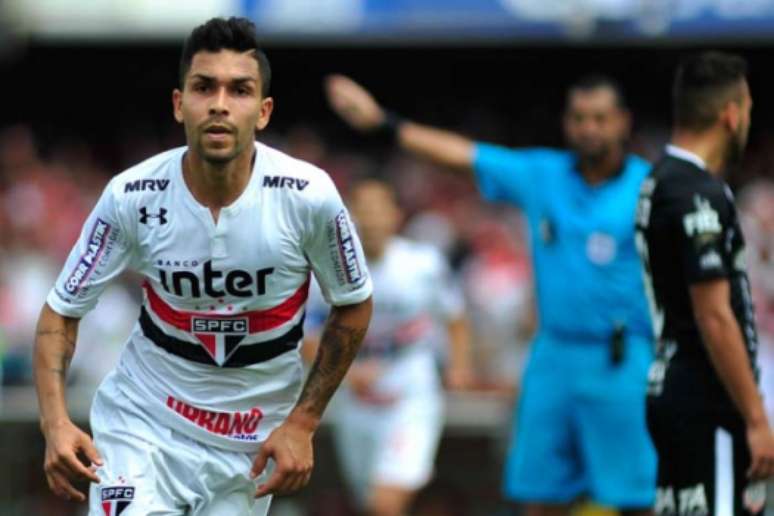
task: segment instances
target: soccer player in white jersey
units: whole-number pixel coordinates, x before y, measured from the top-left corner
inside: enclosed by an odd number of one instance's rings
[[[362,341],[371,315],[371,284],[358,240],[337,190],[325,172],[255,141],[255,133],[265,128],[272,112],[269,62],[259,49],[253,24],[245,19],[213,19],[193,30],[184,45],[180,68],[181,86],[173,92],[174,117],[185,127],[187,146],[159,154],[113,178],[95,207],[44,306],[38,323],[34,368],[46,448],[44,469],[51,490],[65,498],[84,502],[85,496],[72,485],[75,480],[89,479],[91,516],[266,514],[272,494],[294,491],[307,483],[313,466],[312,440],[326,404],[344,376]],[[103,288],[125,268],[144,275],[144,304],[116,369],[103,381],[92,404],[91,421],[94,441],[70,421],[65,402],[65,375],[75,347],[79,319],[94,306]],[[302,363],[298,347],[311,272],[315,276],[332,308],[311,373],[302,388]]]
[[[471,379],[468,351],[468,335],[461,296],[450,280],[448,267],[442,255],[432,247],[396,236],[401,217],[392,189],[385,183],[375,180],[366,180],[356,184],[348,197],[349,205],[362,242],[374,286],[374,313],[368,334],[340,392],[334,416],[334,441],[344,476],[359,508],[370,516],[400,516],[406,514],[415,495],[431,479],[435,456],[443,426],[443,391],[438,372],[434,339],[440,326],[445,327],[449,348],[446,371],[447,386],[454,388],[465,387]]]

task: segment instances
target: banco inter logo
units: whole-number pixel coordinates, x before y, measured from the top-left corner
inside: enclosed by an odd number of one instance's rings
[[[208,260],[204,263],[200,272],[181,270],[169,272],[163,269],[159,268],[159,280],[164,290],[178,296],[189,296],[195,298],[205,296],[213,298],[219,298],[227,295],[242,298],[265,295],[267,288],[267,277],[275,271],[273,267],[258,269],[252,274],[247,271],[238,269],[224,272],[213,268],[212,261]]]

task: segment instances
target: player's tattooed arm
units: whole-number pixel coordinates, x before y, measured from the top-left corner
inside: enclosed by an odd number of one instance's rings
[[[70,500],[85,501],[85,495],[73,486],[72,481],[79,478],[99,483],[99,479],[93,470],[84,465],[77,456],[82,453],[92,465],[101,465],[101,459],[89,436],[73,424],[68,415],[65,398],[65,387],[67,371],[74,353],[78,330],[79,319],[65,317],[55,312],[46,304],[42,309],[37,327],[34,354],[34,369],[35,383],[39,401],[41,429],[46,440],[46,454],[44,464],[44,469],[49,486],[54,493],[63,498]]]
[[[274,430],[262,444],[253,464],[251,476],[255,478],[263,472],[270,457],[275,460],[275,469],[269,478],[256,489],[256,497],[293,492],[307,484],[311,475],[314,461],[312,439],[327,404],[344,377],[360,347],[370,321],[372,306],[370,298],[361,303],[333,308],[324,327],[317,354],[298,402],[284,423]]]
[[[371,298],[363,302],[352,305],[333,307],[322,333],[317,354],[296,407],[291,415],[297,415],[315,424],[319,421],[330,399],[342,381],[357,353],[367,330],[372,311]]]
[[[67,371],[74,354],[78,330],[79,319],[65,317],[55,312],[46,304],[41,311],[36,332],[34,355],[34,367],[35,381],[40,405],[42,426],[67,417],[64,394]]]

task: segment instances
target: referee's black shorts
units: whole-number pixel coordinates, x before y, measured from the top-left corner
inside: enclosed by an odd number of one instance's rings
[[[699,410],[686,401],[666,400],[662,398],[648,398],[647,419],[649,431],[658,454],[658,472],[655,514],[659,516],[690,515],[725,516],[763,514],[766,500],[765,484],[761,482],[750,483],[745,476],[751,462],[744,423],[736,413],[709,408]]]

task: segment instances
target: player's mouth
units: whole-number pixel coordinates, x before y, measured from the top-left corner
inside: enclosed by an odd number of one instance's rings
[[[220,125],[212,125],[206,128],[204,132],[208,139],[216,141],[221,141],[227,139],[233,132],[228,126]]]

